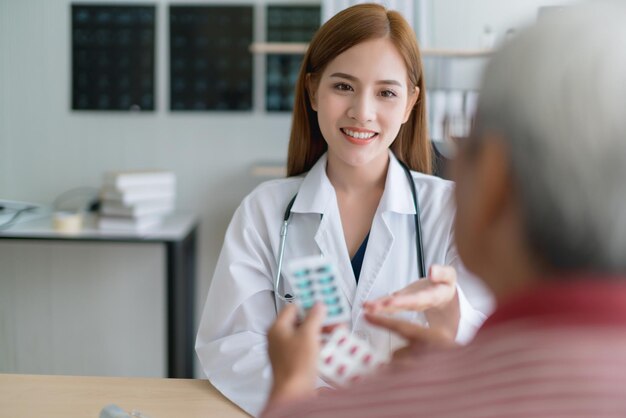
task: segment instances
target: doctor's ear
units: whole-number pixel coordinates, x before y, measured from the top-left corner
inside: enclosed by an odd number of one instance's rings
[[[305,86],[309,97],[310,103],[312,109],[317,112],[318,109],[317,104],[317,89],[318,85],[317,80],[314,80],[311,73],[307,73],[305,82]]]
[[[407,103],[407,105],[402,123],[406,123],[408,120],[410,116],[412,111],[416,104],[420,94],[420,89],[416,86],[413,91],[409,91],[409,95]]]

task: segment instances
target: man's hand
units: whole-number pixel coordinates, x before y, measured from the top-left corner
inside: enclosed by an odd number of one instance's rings
[[[431,328],[440,330],[452,337],[456,335],[460,315],[460,311],[456,287],[457,279],[456,270],[450,266],[433,265],[429,270],[428,277],[414,282],[402,289],[388,296],[365,302],[363,306],[366,312],[370,314],[395,313],[401,311],[408,311],[425,312]]]
[[[297,309],[295,305],[289,304],[281,311],[276,320],[268,332],[268,352],[273,372],[273,386],[267,406],[277,403],[307,396],[315,395],[315,386],[317,375],[317,361],[320,349],[320,339],[321,325],[325,315],[325,307],[321,304],[315,305],[301,324],[297,324]]]
[[[396,360],[410,356],[416,352],[425,349],[443,349],[456,347],[457,345],[448,333],[440,329],[436,329],[426,328],[410,322],[386,316],[367,313],[365,317],[370,324],[387,329],[404,338],[408,342],[407,346],[396,350],[393,355],[393,359]]]

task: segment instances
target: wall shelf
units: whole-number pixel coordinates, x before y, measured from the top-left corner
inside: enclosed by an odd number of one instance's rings
[[[252,43],[249,48],[250,52],[257,54],[304,54],[308,47],[308,43]],[[420,50],[424,57],[440,57],[463,58],[472,58],[489,56],[493,51],[489,49],[469,49],[467,50],[461,49],[425,48]]]
[[[283,178],[287,176],[287,169],[285,161],[259,161],[250,166],[249,175],[254,178],[259,178],[264,180],[272,178]],[[445,159],[451,159],[454,155],[454,145],[448,142],[432,139],[431,142],[435,150]]]
[[[257,178],[281,178],[286,177],[287,172],[287,168],[285,162],[273,162],[257,162],[251,167],[249,172],[252,177]]]

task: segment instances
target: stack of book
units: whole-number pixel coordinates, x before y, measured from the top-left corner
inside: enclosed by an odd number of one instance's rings
[[[109,172],[105,173],[101,195],[100,215],[98,222],[98,229],[112,231],[142,231],[151,229],[161,224],[165,216],[174,209],[176,190],[176,178],[174,173],[169,171],[154,170],[150,171],[139,171]]]

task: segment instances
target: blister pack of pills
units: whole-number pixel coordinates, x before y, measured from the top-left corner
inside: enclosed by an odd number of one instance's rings
[[[346,386],[355,382],[386,364],[387,360],[384,356],[374,351],[370,345],[365,341],[351,334],[349,330],[343,327],[340,327],[335,329],[321,349],[318,361],[318,366],[319,374],[328,382],[341,386]]]
[[[318,256],[311,256],[291,261],[285,270],[287,279],[292,287],[301,318],[318,302],[324,303],[326,307],[326,317],[322,325],[337,324],[350,321],[350,310],[347,301],[339,288],[336,270],[332,263]]]

